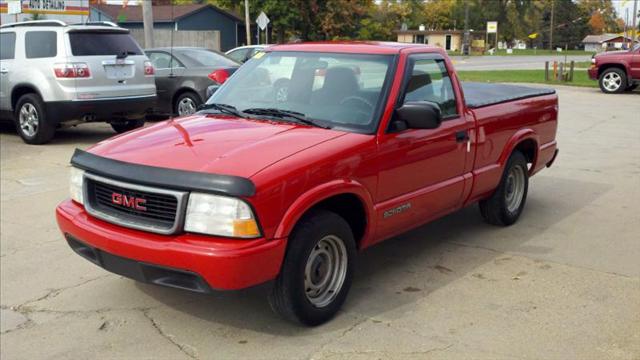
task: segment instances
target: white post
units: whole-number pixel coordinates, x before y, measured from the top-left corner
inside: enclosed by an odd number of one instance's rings
[[[154,39],[153,28],[153,18],[152,1],[148,0],[149,1],[142,1],[143,23],[144,30],[145,48],[153,48]]]
[[[249,7],[249,1],[245,0],[245,20],[246,40],[246,45],[251,45],[250,30],[250,26]]]

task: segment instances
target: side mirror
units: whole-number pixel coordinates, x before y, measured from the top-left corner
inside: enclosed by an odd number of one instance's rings
[[[407,128],[416,129],[434,129],[439,127],[442,121],[441,111],[439,106],[437,104],[425,101],[418,101],[414,102],[408,102],[395,110],[397,119],[407,124]]]
[[[210,73],[208,76],[210,79],[219,84],[223,84],[229,77],[230,76],[229,72],[224,69],[219,69]]]

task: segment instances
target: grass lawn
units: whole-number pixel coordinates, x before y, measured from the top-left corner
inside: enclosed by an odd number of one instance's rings
[[[579,70],[574,72],[574,77],[573,82],[545,81],[544,76],[544,70],[494,70],[490,71],[458,71],[458,77],[463,81],[488,82],[500,82],[523,83],[536,83],[575,86],[588,87],[598,87],[597,81],[589,79],[586,70]]]

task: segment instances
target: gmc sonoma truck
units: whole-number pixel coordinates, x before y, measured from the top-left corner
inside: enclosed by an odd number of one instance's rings
[[[511,225],[521,216],[527,195],[529,177],[552,164],[558,152],[555,140],[559,102],[553,90],[507,85],[460,83],[446,53],[438,48],[414,44],[372,43],[320,43],[277,45],[255,56],[230,77],[195,115],[166,121],[114,137],[73,155],[70,184],[71,198],[57,206],[57,223],[74,252],[107,270],[139,281],[204,293],[244,288],[274,280],[269,299],[272,308],[286,318],[311,326],[331,319],[345,301],[354,274],[357,251],[479,201],[480,212],[489,224]],[[273,87],[287,79],[286,96]]]

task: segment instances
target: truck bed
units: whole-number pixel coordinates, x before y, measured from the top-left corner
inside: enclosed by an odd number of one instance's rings
[[[556,90],[549,88],[536,88],[524,86],[505,84],[482,83],[474,82],[461,82],[465,97],[467,107],[472,108],[478,108],[515,100],[545,95],[554,94]]]

